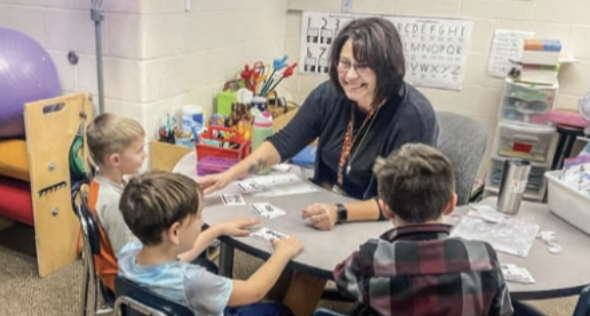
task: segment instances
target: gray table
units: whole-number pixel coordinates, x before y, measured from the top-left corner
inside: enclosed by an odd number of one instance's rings
[[[562,254],[551,254],[541,240],[536,240],[526,259],[499,253],[500,261],[508,263],[513,263],[527,268],[537,282],[531,285],[508,283],[513,300],[541,299],[579,294],[582,287],[590,283],[590,237],[551,213],[545,204],[523,202],[518,217],[532,217],[542,230],[556,231],[558,240],[564,248]],[[272,228],[287,235],[294,234],[304,242],[304,251],[290,263],[290,268],[315,276],[328,279],[332,278],[331,270],[369,238],[374,238],[393,226],[388,222],[375,222],[351,223],[337,226],[331,231],[318,231],[301,218],[301,210],[310,203],[317,202],[333,203],[351,201],[321,188],[318,192],[278,197],[255,198],[245,195],[247,203],[269,202],[287,211],[287,215],[272,221]],[[247,206],[225,207],[218,197],[207,197],[203,214],[205,223],[212,225],[237,218],[254,216]],[[252,237],[223,237],[222,242],[259,258],[266,259],[272,251],[271,244]],[[186,155],[175,167],[173,171],[192,176],[196,176],[195,153]],[[230,255],[220,261],[222,266],[232,259]],[[492,197],[481,202],[492,205],[495,201]],[[462,213],[467,212],[467,207],[460,207],[455,212]]]

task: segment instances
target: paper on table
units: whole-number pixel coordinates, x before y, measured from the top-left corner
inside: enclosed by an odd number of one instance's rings
[[[252,195],[255,197],[271,197],[287,195],[291,195],[309,193],[319,191],[316,187],[308,184],[302,183],[302,184],[286,186],[277,187],[266,191],[255,193]]]
[[[231,183],[226,187],[222,190],[216,191],[210,194],[206,194],[203,199],[218,199],[220,195],[226,194],[233,195],[240,195],[243,193],[235,183]]]
[[[250,193],[256,197],[268,197],[306,193],[313,192],[318,190],[316,187],[305,182],[298,176],[296,174],[288,173],[287,174],[271,175],[260,177],[246,179],[236,183],[243,193]]]
[[[493,41],[489,60],[487,72],[489,76],[505,78],[512,66],[510,59],[515,60],[520,60],[522,54],[524,39],[529,39],[535,36],[535,32],[530,32],[511,30],[496,30]]]

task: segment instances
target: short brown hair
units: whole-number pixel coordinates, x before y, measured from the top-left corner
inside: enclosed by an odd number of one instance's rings
[[[376,89],[372,106],[376,106],[382,103],[386,98],[399,90],[403,84],[403,79],[405,75],[405,61],[402,43],[399,34],[393,24],[384,18],[373,17],[371,18],[363,18],[354,20],[347,24],[338,34],[331,48],[329,57],[330,63],[330,68],[329,73],[331,81],[342,93],[344,91],[339,82],[338,69],[338,65],[342,48],[349,39],[352,40],[353,52],[355,60],[360,63],[365,63],[376,73]]]
[[[439,218],[453,195],[455,190],[455,182],[452,167],[447,157],[437,149],[423,144],[407,144],[395,151],[386,159],[378,158],[373,168],[378,180],[378,195],[394,213],[407,223],[422,223]]]
[[[86,137],[90,153],[94,161],[99,165],[104,164],[107,156],[116,153],[120,153],[128,147],[139,137],[145,137],[145,132],[140,123],[133,119],[119,116],[111,113],[104,113],[99,115],[88,125]]]
[[[176,222],[180,223],[190,216],[200,216],[201,202],[202,193],[197,183],[189,177],[179,174],[164,171],[154,170],[132,178],[126,186],[120,200],[119,207],[125,221],[132,232],[144,245],[151,246],[160,244],[162,240],[162,233]]]

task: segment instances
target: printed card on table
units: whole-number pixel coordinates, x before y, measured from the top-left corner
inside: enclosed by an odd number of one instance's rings
[[[288,237],[287,235],[273,230],[265,227],[262,228],[252,233],[251,232],[250,236],[264,240],[269,241],[270,243],[271,239],[278,239],[282,237]]]
[[[246,203],[242,195],[240,194],[221,194],[220,197],[222,201],[225,206],[235,206],[246,205]]]
[[[251,204],[252,211],[257,215],[264,218],[272,219],[281,216],[285,215],[286,213],[285,211],[267,202],[263,202],[265,203],[259,203]]]
[[[254,178],[252,179],[248,179],[237,182],[237,185],[239,188],[243,193],[251,193],[266,190],[267,188],[265,185],[259,182]]]

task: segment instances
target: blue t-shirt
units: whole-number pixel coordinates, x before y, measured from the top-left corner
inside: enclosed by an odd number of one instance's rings
[[[154,266],[140,266],[136,264],[136,257],[143,246],[140,242],[130,242],[122,249],[118,259],[119,275],[146,287],[158,294],[191,307],[198,316],[210,315],[221,316],[227,305],[232,291],[232,280],[210,273],[203,267],[187,263],[179,260]]]

